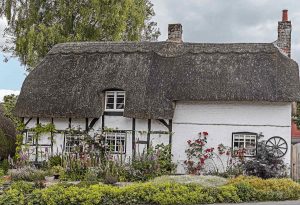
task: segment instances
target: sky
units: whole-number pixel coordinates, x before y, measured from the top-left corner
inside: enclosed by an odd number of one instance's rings
[[[161,32],[160,41],[167,40],[167,28],[169,23],[181,23],[183,26],[183,39],[185,42],[214,43],[236,43],[241,42],[250,43],[254,42],[259,43],[268,42],[266,43],[274,42],[277,38],[277,29],[278,21],[280,21],[283,9],[289,9],[289,18],[292,22],[293,27],[292,36],[292,58],[300,63],[300,0],[205,0],[151,0],[154,5],[156,16],[152,19],[157,22]],[[22,83],[26,76],[25,70],[16,58],[12,58],[6,63],[3,62],[3,56],[0,52],[0,102],[3,95],[12,92],[17,93],[21,88]],[[6,23],[4,19],[0,19],[0,46],[4,41],[2,33]]]

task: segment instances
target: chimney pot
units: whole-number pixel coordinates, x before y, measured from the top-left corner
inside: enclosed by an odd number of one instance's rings
[[[282,21],[284,22],[288,21],[288,9],[287,11],[286,9],[282,11]]]
[[[278,24],[278,38],[276,42],[277,45],[283,53],[284,53],[289,57],[291,57],[291,36],[292,26],[291,21],[288,20],[288,10],[283,10],[282,15],[282,21],[279,21]]]
[[[169,24],[168,27],[168,37],[167,41],[171,42],[175,42],[180,43],[182,42],[182,35],[183,31],[182,29],[182,25],[178,23],[179,24]]]

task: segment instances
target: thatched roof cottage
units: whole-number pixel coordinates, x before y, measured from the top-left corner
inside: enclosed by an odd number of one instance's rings
[[[278,152],[288,163],[290,159],[289,153],[291,122],[291,102],[300,100],[298,64],[290,58],[291,38],[291,22],[287,19],[285,10],[283,20],[278,23],[278,40],[273,43],[250,43],[218,44],[188,43],[182,41],[182,27],[179,23],[169,25],[169,36],[166,42],[91,42],[65,43],[56,45],[27,77],[23,84],[16,108],[16,114],[23,118],[28,129],[38,123],[54,122],[57,133],[51,133],[51,137],[56,139],[54,143],[46,137],[39,142],[42,146],[31,149],[51,150],[51,153],[59,153],[70,152],[74,144],[78,143],[78,138],[69,134],[65,129],[79,127],[89,133],[103,132],[104,128],[112,128],[116,131],[105,132],[106,142],[113,147],[113,152],[122,153],[126,156],[131,156],[151,144],[168,143],[172,144],[173,160],[181,164],[185,159],[186,140],[198,137],[197,133],[206,130],[209,134],[208,146],[215,146],[219,143],[236,148],[245,148],[249,156],[256,155],[257,136],[264,136],[265,140],[278,136],[277,140],[284,140],[288,146]],[[31,133],[26,131],[24,143],[34,144]],[[42,156],[35,156],[35,160],[42,160]],[[183,168],[179,165],[178,172],[182,172]]]

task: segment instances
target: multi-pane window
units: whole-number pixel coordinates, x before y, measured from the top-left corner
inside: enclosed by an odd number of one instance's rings
[[[79,135],[66,135],[65,140],[65,150],[67,153],[74,152],[78,152],[81,151],[77,149],[81,149],[80,148],[79,144],[80,146],[81,136]]]
[[[126,133],[114,132],[109,132],[105,134],[105,143],[107,147],[107,150],[112,153],[119,154],[125,154],[126,152]]]
[[[257,138],[257,134],[253,133],[233,133],[233,148],[235,153],[237,153],[239,151],[244,151],[244,156],[255,156],[256,154],[256,147],[257,143],[256,142]]]
[[[125,91],[107,91],[105,97],[105,110],[110,111],[122,111],[124,110],[125,102]]]
[[[34,144],[34,133],[32,132],[28,132],[26,133],[25,144]]]

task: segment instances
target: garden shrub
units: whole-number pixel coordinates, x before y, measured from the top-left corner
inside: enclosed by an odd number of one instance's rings
[[[61,166],[62,165],[62,161],[61,156],[57,155],[55,155],[50,157],[49,156],[48,162],[50,166],[50,167],[57,166]]]
[[[10,166],[8,161],[9,160],[5,159],[1,161],[1,167],[5,175],[7,174]]]
[[[283,200],[300,199],[300,185],[288,179],[271,179],[265,180],[254,177],[239,177],[232,180],[227,184],[219,187],[203,187],[197,184],[182,184],[169,182],[159,183],[148,182],[146,183],[136,183],[123,187],[119,187],[101,184],[93,185],[83,185],[57,184],[44,189],[33,189],[31,184],[20,182],[16,183],[8,190],[3,193],[0,197],[0,205],[5,204],[29,204],[42,205],[46,204],[53,205],[71,205],[84,204],[88,205],[97,204],[101,205],[128,204],[160,204],[164,205],[179,204],[196,204],[219,203],[234,203],[250,201]]]
[[[232,185],[226,185],[228,186],[223,186],[219,188],[220,191],[218,195],[217,194],[218,202],[223,203],[236,203],[241,202],[241,201],[237,193],[238,190],[237,187],[236,187]]]
[[[176,168],[176,164],[175,164],[171,161],[172,155],[170,149],[170,145],[166,145],[160,144],[154,147],[150,146],[150,148],[145,150],[139,155],[132,159],[131,163],[127,165],[127,177],[128,181],[146,181],[162,175],[169,174],[173,173]]]
[[[237,194],[241,201],[245,202],[249,202],[258,200],[257,196],[259,195],[258,191],[252,186],[248,183],[244,182],[239,182],[241,183],[236,183],[235,186],[237,189]]]
[[[278,179],[274,178],[270,179],[264,179],[256,177],[250,177],[242,176],[231,180],[229,183],[238,186],[239,183],[244,183],[248,184],[255,189],[256,195],[256,200],[260,201],[277,200],[288,200],[299,199],[300,195],[300,184],[299,184],[295,182],[290,179],[284,178]]]
[[[266,146],[265,141],[259,141],[257,147],[257,153],[255,157],[244,161],[243,164],[243,168],[245,171],[245,175],[255,176],[266,179],[269,178],[278,178],[287,177],[287,167],[282,158],[280,158],[276,157],[274,153],[270,152]]]
[[[44,180],[46,175],[48,175],[48,172],[38,169],[37,169],[33,167],[27,166],[17,169],[13,169],[9,171],[9,175],[10,175],[12,180],[15,181],[21,180],[28,181],[33,181]]]

